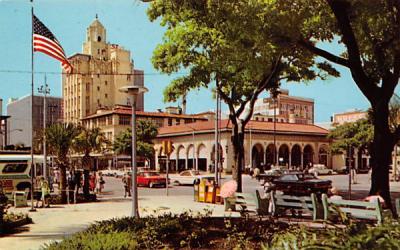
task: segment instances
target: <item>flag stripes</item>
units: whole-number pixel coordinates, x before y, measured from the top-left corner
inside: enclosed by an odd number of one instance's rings
[[[62,47],[58,41],[48,28],[35,16],[33,14],[33,50],[36,52],[41,52],[61,62],[62,67],[66,73],[72,73],[72,66],[68,61],[66,57],[65,53]]]

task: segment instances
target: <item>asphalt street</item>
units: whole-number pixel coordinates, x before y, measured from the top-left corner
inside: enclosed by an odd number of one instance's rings
[[[100,197],[102,199],[110,199],[123,198],[124,194],[124,188],[121,178],[109,177],[105,177],[105,187],[104,191]],[[349,187],[349,179],[348,175],[327,175],[318,177],[322,179],[328,179],[332,181],[332,185],[338,189],[343,193],[347,192]],[[351,184],[351,188],[353,192],[357,192],[366,195],[370,187],[369,174],[358,174],[356,177],[357,184]],[[259,182],[251,178],[247,175],[243,175],[243,192],[253,193],[256,190],[263,190],[263,189]],[[182,196],[193,195],[193,186],[176,186],[169,184],[169,196]],[[161,196],[166,195],[166,189],[157,187],[155,188],[139,187],[139,197],[154,196]],[[400,196],[400,182],[391,182],[391,190],[396,196]],[[232,179],[231,176],[223,176],[222,183]]]

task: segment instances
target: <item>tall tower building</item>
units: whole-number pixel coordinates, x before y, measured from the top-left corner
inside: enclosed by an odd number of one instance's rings
[[[144,83],[143,76],[143,71],[135,70],[133,62],[130,52],[119,45],[107,43],[106,36],[106,30],[97,17],[87,29],[86,38],[83,44],[83,53],[78,53],[73,55],[69,59],[73,67],[73,74],[63,76],[62,80],[64,104],[64,121],[76,123],[87,116],[95,114],[99,109],[111,109],[116,105],[130,105],[130,98],[127,94],[119,92],[119,88],[128,85],[136,84],[142,87]],[[138,99],[137,106],[139,110],[143,110],[144,106],[143,93]]]

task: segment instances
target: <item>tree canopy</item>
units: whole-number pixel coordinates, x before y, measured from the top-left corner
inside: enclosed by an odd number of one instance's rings
[[[167,28],[162,43],[158,45],[154,52],[152,60],[155,68],[160,71],[168,74],[184,71],[183,75],[174,79],[164,91],[164,101],[175,101],[189,91],[203,87],[215,86],[215,90],[229,108],[229,118],[232,123],[232,141],[234,152],[235,163],[233,171],[233,177],[238,183],[238,191],[241,191],[241,170],[244,164],[244,129],[247,123],[251,119],[255,102],[260,94],[265,90],[278,88],[281,80],[292,81],[308,81],[319,77],[324,79],[330,75],[336,76],[340,74],[327,63],[316,61],[314,54],[301,48],[294,42],[281,41],[277,42],[274,29],[278,28],[267,19],[262,10],[269,6],[268,2],[234,0],[230,1],[208,0],[191,1],[187,0],[175,0],[167,1],[157,0],[152,2],[148,12],[149,18],[153,21],[159,18],[162,25]]]
[[[329,133],[328,137],[334,140],[331,145],[331,152],[335,153],[339,153],[347,150],[349,146],[359,148],[369,149],[373,140],[373,127],[369,119],[360,119],[358,121],[337,126]]]
[[[152,140],[156,137],[158,133],[157,126],[153,122],[144,120],[139,120],[137,123],[137,131],[136,129],[137,137],[137,155],[143,157],[150,159],[154,158],[154,150]],[[115,138],[113,146],[114,151],[118,154],[123,154],[130,155],[132,150],[132,132],[130,128],[121,133]]]

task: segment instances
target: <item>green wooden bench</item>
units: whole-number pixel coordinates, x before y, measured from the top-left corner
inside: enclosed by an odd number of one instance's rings
[[[272,203],[272,207],[273,212],[272,212],[274,216],[284,215],[289,209],[293,216],[297,214],[302,216],[304,212],[311,214],[313,220],[317,220],[317,199],[315,194],[313,193],[309,196],[298,196],[286,195],[278,193],[271,191],[273,199],[271,199]]]
[[[245,193],[240,193],[236,192],[232,197],[224,198],[225,211],[237,211],[241,213],[241,214],[254,213],[258,215],[268,215],[269,198],[262,198],[258,190],[257,189],[255,194]]]
[[[322,201],[324,209],[324,220],[329,220],[332,216],[338,213],[337,209],[338,210],[344,213],[348,216],[352,218],[359,219],[363,219],[376,221],[378,224],[382,224],[383,220],[382,211],[381,205],[379,201],[375,202],[362,201],[346,200],[334,199],[330,199],[326,194],[322,194]]]
[[[398,216],[400,216],[400,198],[396,198],[398,199],[395,199],[395,205]]]

